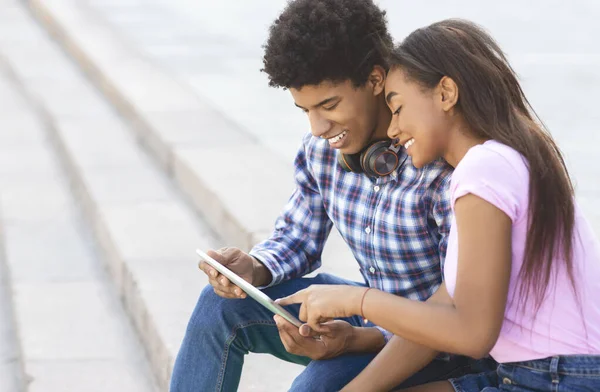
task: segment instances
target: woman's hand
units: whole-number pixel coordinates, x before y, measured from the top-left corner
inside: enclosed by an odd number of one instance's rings
[[[300,303],[299,319],[307,324],[315,331],[320,332],[322,328],[320,324],[334,319],[353,316],[362,313],[360,308],[363,295],[370,288],[365,287],[344,285],[313,285],[307,288],[287,297],[279,299],[276,302],[281,305],[295,304]]]

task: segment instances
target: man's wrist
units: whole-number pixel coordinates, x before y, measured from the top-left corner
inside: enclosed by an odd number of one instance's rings
[[[377,352],[381,350],[385,346],[386,342],[384,336],[377,328],[371,327],[353,327],[347,339],[346,343],[345,352],[348,353]]]
[[[253,278],[252,285],[257,287],[261,287],[269,285],[272,281],[272,275],[269,269],[259,260],[253,256],[251,256],[253,261]]]

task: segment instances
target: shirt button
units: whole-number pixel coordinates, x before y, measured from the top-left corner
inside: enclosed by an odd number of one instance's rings
[[[392,172],[391,175],[394,179],[395,178],[397,177],[397,173],[396,172]]]
[[[379,186],[375,186],[374,189],[375,192],[377,192],[381,189],[380,188]]]
[[[370,267],[369,270],[371,273],[374,273],[376,269],[374,267]]]
[[[369,234],[371,232],[371,228],[370,227],[366,227],[365,229],[365,233]]]
[[[508,378],[504,378],[503,380],[503,384],[511,385],[512,383],[510,379]]]

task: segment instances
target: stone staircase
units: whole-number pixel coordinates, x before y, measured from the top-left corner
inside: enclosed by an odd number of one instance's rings
[[[218,248],[226,244],[246,249],[269,233],[275,219],[293,189],[291,162],[284,162],[159,67],[134,52],[80,2],[59,0],[26,2],[1,0],[0,22],[7,33],[0,37],[2,79],[0,101],[9,115],[1,117],[0,191],[3,252],[0,271],[1,293],[0,377],[0,386],[9,391],[134,391],[167,390],[171,371],[187,322],[199,294],[208,281],[196,268],[195,248]],[[239,391],[266,391],[285,390],[302,367],[280,362],[266,355],[249,355]],[[334,234],[324,256],[337,260],[324,270],[352,278],[360,277],[340,236]],[[276,365],[277,376],[265,378]]]

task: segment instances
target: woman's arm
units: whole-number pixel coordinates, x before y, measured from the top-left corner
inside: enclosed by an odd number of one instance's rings
[[[462,354],[477,358],[487,355],[497,340],[502,325],[508,292],[511,267],[511,249],[512,221],[504,212],[486,201],[470,193],[456,200],[455,213],[459,240],[458,269],[456,287],[453,304],[425,303],[410,300],[376,290],[369,291],[364,299],[363,311],[366,318],[397,335],[439,351]]]
[[[378,391],[388,391],[400,384],[423,368],[433,360],[439,352],[437,351],[405,339],[399,336],[394,336],[389,342],[368,366],[351,382],[341,392]],[[452,300],[448,294],[444,283],[438,289],[427,301],[430,303],[452,304]]]
[[[302,303],[298,316],[317,332],[321,329],[320,323],[336,318],[361,314],[379,326],[404,338],[439,351],[461,354],[477,358],[487,355],[497,340],[504,316],[511,270],[512,219],[492,204],[473,194],[468,194],[455,201],[455,212],[458,234],[458,266],[456,286],[452,304],[445,304],[415,301],[377,290],[369,290],[354,286],[313,286],[278,301],[283,305]]]

